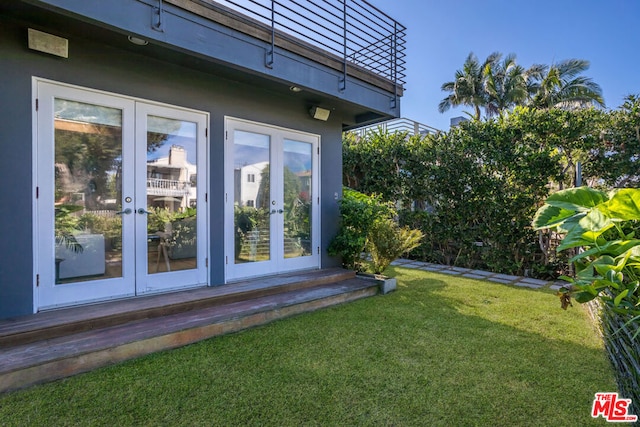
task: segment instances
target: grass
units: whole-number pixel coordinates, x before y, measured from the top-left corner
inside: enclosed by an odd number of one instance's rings
[[[420,271],[396,268],[400,288],[396,292],[290,318],[244,332],[221,337],[0,397],[0,426],[117,425],[239,425],[303,426],[308,425],[485,426],[581,426],[606,424],[602,418],[595,420],[589,416],[595,392],[617,390],[602,344],[582,307],[561,311],[557,297],[550,291],[526,289]]]

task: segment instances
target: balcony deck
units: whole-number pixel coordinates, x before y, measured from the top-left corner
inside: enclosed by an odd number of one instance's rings
[[[230,0],[164,0],[166,2],[225,26],[271,44],[272,48],[279,47],[345,74],[359,79],[401,97],[406,75],[405,48],[406,27],[363,0],[342,0],[333,4],[324,0],[308,0],[306,6],[295,0],[249,0],[241,2]],[[265,62],[273,61],[273,50],[266,55]]]

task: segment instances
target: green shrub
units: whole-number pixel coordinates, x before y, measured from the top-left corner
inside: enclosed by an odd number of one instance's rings
[[[362,256],[365,251],[369,232],[375,221],[379,219],[392,218],[395,212],[391,204],[383,202],[379,196],[369,196],[344,187],[342,200],[338,201],[341,219],[337,234],[331,242],[328,249],[330,256],[340,256],[344,267],[358,271],[366,270],[366,264]]]
[[[420,242],[423,237],[422,231],[405,227],[400,227],[394,220],[387,218],[383,218],[375,221],[371,227],[367,236],[366,250],[370,254],[371,260],[371,266],[374,273],[379,274],[383,273],[392,262],[403,254],[419,246]]]

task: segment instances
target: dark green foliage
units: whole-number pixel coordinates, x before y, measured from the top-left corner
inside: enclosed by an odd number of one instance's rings
[[[330,256],[341,256],[343,265],[347,268],[363,272],[366,268],[366,264],[362,256],[365,251],[369,231],[376,220],[387,219],[391,218],[395,212],[390,204],[382,202],[379,196],[370,196],[345,188],[343,192],[343,198],[339,201],[341,220],[338,232],[330,244],[328,249]]]
[[[536,252],[537,241],[536,234],[528,228],[537,202],[547,195],[546,184],[550,178],[560,175],[560,169],[554,159],[553,150],[540,145],[536,139],[529,136],[529,129],[510,126],[513,120],[526,120],[534,112],[524,111],[519,115],[494,122],[473,122],[450,132],[424,138],[413,138],[403,143],[407,153],[402,172],[395,173],[397,182],[402,184],[402,191],[388,184],[377,189],[386,200],[398,199],[407,205],[414,201],[426,210],[402,210],[401,223],[423,230],[425,235],[424,244],[417,252],[424,260],[515,273],[522,270],[526,253]],[[358,164],[365,165],[371,163],[363,159],[362,149],[352,154],[346,145],[344,158],[360,157]],[[392,158],[382,146],[379,154],[371,148],[366,154],[379,156],[385,159]],[[368,193],[373,189],[364,185],[357,189]],[[369,138],[364,145],[374,145],[377,138]],[[363,167],[361,173],[365,174],[371,169]],[[387,178],[388,183],[393,183],[393,178]]]
[[[591,161],[588,166],[590,175],[601,177],[608,186],[615,187],[638,187],[640,183],[640,95],[629,95],[622,106],[617,110],[610,113],[610,126],[602,135],[602,141],[591,154]]]
[[[407,141],[407,133],[390,133],[386,131],[369,132],[365,138],[358,138],[353,134],[345,134],[343,141],[343,169],[344,185],[349,188],[360,190],[368,194],[382,194],[388,200],[399,200],[405,197],[404,193],[408,190],[409,178],[405,172],[404,164],[411,155],[412,147]]]
[[[560,258],[540,248],[539,235],[530,226],[534,213],[548,195],[551,183],[560,188],[575,185],[575,163],[590,164],[591,154],[601,141],[602,130],[607,122],[607,113],[593,109],[570,111],[553,109],[543,110],[516,108],[513,113],[484,122],[472,121],[445,133],[423,137],[408,137],[404,134],[370,133],[359,139],[347,135],[344,146],[345,181],[364,193],[378,193],[384,200],[401,202],[400,223],[423,231],[425,237],[421,246],[412,252],[413,256],[427,261],[514,274],[529,274],[547,278],[563,267]]]
[[[423,244],[412,252],[412,256],[427,261],[514,274],[528,273],[536,277],[551,278],[566,270],[568,256],[556,253],[550,243],[553,236],[547,232],[535,232],[530,226],[534,213],[543,203],[550,191],[576,186],[576,165],[582,164],[582,182],[591,186],[634,186],[640,181],[640,96],[629,96],[621,109],[611,112],[595,109],[572,110],[515,108],[511,113],[492,120],[468,122],[445,133],[420,137],[400,133],[370,132],[363,137],[347,134],[343,144],[344,182],[359,191],[369,194],[376,193],[385,201],[400,202],[400,223],[424,231]]]

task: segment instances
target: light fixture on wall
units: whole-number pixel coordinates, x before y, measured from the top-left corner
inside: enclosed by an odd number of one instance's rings
[[[148,45],[148,41],[144,39],[139,38],[134,36],[129,35],[128,38],[129,42],[139,46],[144,46]]]
[[[295,93],[301,92],[303,89],[297,86],[291,86],[290,85],[289,90]]]
[[[316,106],[313,106],[310,110],[310,115],[315,119],[323,121],[327,121],[329,117],[330,113],[330,110],[324,109],[320,107]]]

